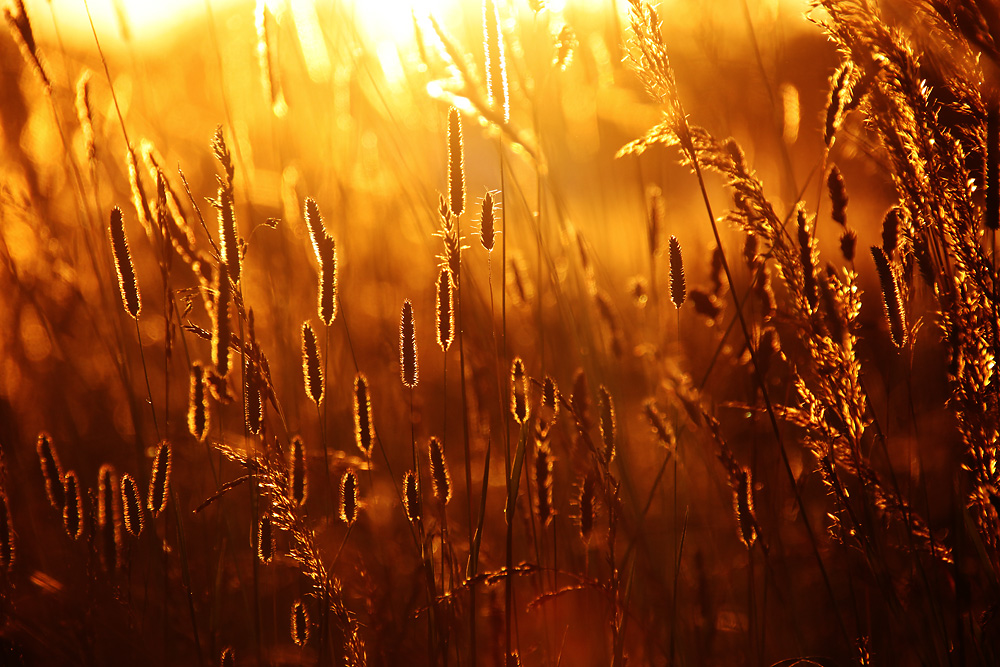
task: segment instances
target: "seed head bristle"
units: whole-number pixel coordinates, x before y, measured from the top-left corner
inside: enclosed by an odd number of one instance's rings
[[[670,284],[671,300],[676,308],[679,309],[686,299],[686,285],[681,248],[678,240],[675,236],[671,236],[669,243],[670,275]]]
[[[216,295],[213,316],[212,356],[216,374],[220,378],[225,378],[228,374],[230,367],[230,353],[229,344],[231,336],[229,313],[229,304],[231,293],[231,287],[228,268],[225,262],[220,262],[217,274]]]
[[[43,432],[38,435],[37,448],[46,489],[47,496],[52,507],[61,513],[65,506],[66,500],[62,469],[54,446],[49,435]]]
[[[534,479],[536,490],[536,509],[539,520],[544,527],[552,522],[554,514],[552,504],[552,479],[553,459],[550,449],[546,443],[537,443],[534,470]]]
[[[362,373],[357,373],[354,384],[354,418],[356,443],[361,451],[367,458],[371,458],[374,440],[374,428],[372,418],[372,411],[367,377]]]
[[[138,537],[142,532],[144,521],[142,514],[142,509],[137,486],[132,477],[126,473],[121,477],[121,487],[123,515],[127,531],[133,536]]]
[[[147,506],[154,519],[165,509],[169,495],[170,472],[171,466],[171,447],[168,441],[162,441],[159,445],[155,456],[151,474]]]
[[[319,293],[319,316],[326,326],[330,326],[336,318],[338,309],[337,298],[338,285],[336,244],[334,240],[328,237],[327,242],[324,246],[324,252],[321,267]]]
[[[457,108],[451,107],[448,114],[449,178],[450,206],[452,214],[460,217],[464,211],[465,201],[465,187],[463,145],[461,118]]]
[[[302,346],[303,370],[306,392],[310,399],[318,406],[322,403],[324,391],[323,372],[316,336],[309,322],[304,322],[302,326]]]
[[[307,489],[306,466],[304,444],[300,437],[293,437],[291,444],[291,453],[289,467],[289,486],[291,493],[291,497],[294,503],[299,506],[303,505],[306,499]]]
[[[502,114],[503,123],[507,123],[509,119],[509,105],[507,83],[507,74],[504,53],[503,35],[500,29],[499,13],[494,0],[484,0],[483,5],[484,42],[486,57],[487,93],[490,104],[494,109]]]
[[[83,534],[83,499],[76,472],[70,471],[65,474],[64,481],[66,496],[66,502],[63,513],[64,523],[66,529],[71,538],[77,539]]]
[[[7,572],[11,570],[15,557],[16,549],[15,536],[12,525],[9,504],[6,490],[0,489],[0,571]]]
[[[592,475],[587,475],[582,482],[580,492],[578,504],[580,515],[580,533],[584,542],[588,543],[594,527],[595,511],[595,484]]]
[[[189,431],[198,441],[203,442],[207,434],[209,425],[209,412],[205,384],[204,370],[200,362],[192,363],[189,398],[188,425]]]
[[[431,436],[429,444],[429,454],[431,475],[433,486],[434,495],[439,502],[445,505],[450,501],[452,492],[450,476],[442,445],[438,438]]]
[[[602,385],[598,389],[599,398],[600,428],[604,449],[601,453],[605,463],[610,463],[614,457],[615,451],[616,429],[615,411],[612,399],[607,389]]]
[[[341,499],[340,516],[341,520],[350,526],[357,520],[359,507],[357,477],[353,470],[347,469],[343,475],[341,482]]]
[[[480,224],[480,236],[483,247],[489,252],[493,250],[495,242],[495,204],[492,192],[491,193],[488,189],[482,201]]]
[[[847,225],[846,210],[848,202],[848,196],[844,179],[837,165],[833,165],[828,175],[827,184],[832,207],[832,219],[843,227]]]
[[[293,605],[291,615],[291,635],[295,644],[299,646],[303,646],[307,643],[309,635],[309,619],[308,612],[304,603],[302,600],[297,600]]]
[[[112,466],[106,464],[101,467],[98,477],[98,525],[101,534],[102,560],[107,571],[112,571],[118,566],[121,540],[121,523],[118,508],[117,498],[119,487],[117,477]]]
[[[272,560],[274,555],[275,549],[272,521],[270,514],[266,513],[259,519],[258,534],[257,536],[258,540],[258,557],[262,563],[269,564]]]
[[[892,268],[884,251],[879,246],[872,246],[871,250],[881,286],[885,308],[887,314],[892,342],[897,348],[901,348],[906,342],[906,334],[905,313],[895,273]]]
[[[125,232],[122,212],[119,207],[114,207],[111,212],[110,223],[110,236],[122,301],[126,311],[135,320],[141,311],[141,300],[136,277],[127,239]]]
[[[442,350],[447,352],[454,338],[455,332],[455,326],[453,314],[453,287],[451,271],[445,267],[441,267],[437,283],[437,298],[436,302],[437,308],[437,341]]]
[[[511,372],[512,376],[511,412],[518,424],[523,425],[527,419],[528,415],[527,394],[527,380],[524,368],[523,362],[519,357],[514,359]]]
[[[417,350],[416,346],[415,331],[412,304],[408,298],[404,302],[401,313],[400,334],[400,352],[401,374],[403,385],[409,388],[416,387],[418,380]]]
[[[757,538],[756,521],[754,517],[753,502],[752,479],[750,470],[745,468],[740,471],[737,481],[737,488],[734,495],[734,504],[739,526],[739,538],[748,550],[752,547]]]
[[[417,478],[413,471],[407,471],[404,476],[404,493],[403,498],[406,515],[411,523],[419,523],[421,519],[421,508],[419,488],[419,483]]]
[[[654,399],[648,399],[644,404],[644,413],[651,426],[653,431],[656,435],[659,443],[670,451],[673,451],[676,441],[675,434],[673,429],[657,406]]]
[[[804,291],[809,306],[812,311],[816,310],[818,303],[817,285],[815,276],[814,245],[808,218],[804,208],[800,206],[797,210],[797,237],[800,249],[800,258],[803,270]]]

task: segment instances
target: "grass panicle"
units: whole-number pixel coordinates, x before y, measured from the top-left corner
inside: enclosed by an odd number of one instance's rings
[[[293,437],[291,443],[291,449],[288,473],[288,484],[292,502],[297,506],[301,506],[305,503],[307,492],[306,457],[304,444],[301,438]]]
[[[892,342],[898,349],[905,345],[907,337],[904,308],[895,272],[882,248],[873,245],[871,249],[883,296],[883,301],[888,320]]]
[[[144,525],[144,521],[142,513],[142,506],[137,485],[131,476],[126,473],[121,477],[121,486],[123,517],[126,529],[133,537],[138,537],[142,532]]]
[[[466,192],[465,185],[463,143],[461,117],[457,108],[451,106],[448,115],[449,180],[450,212],[456,216],[460,216],[464,213]]]
[[[317,339],[312,327],[309,322],[304,322],[302,326],[302,365],[306,391],[307,396],[318,406],[322,403],[324,391],[323,371]]]
[[[671,300],[677,310],[682,306],[686,298],[687,294],[684,269],[681,247],[678,240],[675,236],[671,236],[669,240],[670,280],[670,290]]]
[[[416,387],[418,380],[418,373],[417,352],[412,302],[408,299],[404,301],[401,313],[400,328],[400,356],[401,376],[403,385],[409,388]]]
[[[355,378],[354,385],[354,429],[356,443],[360,451],[369,459],[372,455],[375,438],[374,425],[372,418],[372,409],[367,377],[362,373],[358,373]]]
[[[191,367],[188,418],[188,430],[199,442],[204,442],[208,432],[210,423],[210,416],[205,385],[204,367],[198,362],[194,362]]]
[[[422,516],[419,485],[419,480],[413,471],[408,471],[404,474],[403,487],[403,499],[406,515],[409,521],[414,524],[419,524],[421,520]]]
[[[518,357],[512,362],[511,371],[511,398],[510,407],[511,413],[518,424],[523,425],[526,421],[528,417],[527,388],[527,378],[525,373],[523,361]]]
[[[482,246],[489,252],[493,250],[495,243],[496,230],[495,229],[495,205],[493,193],[487,189],[482,201],[480,220],[480,238]]]
[[[435,498],[443,505],[447,505],[452,496],[452,490],[450,474],[441,441],[435,437],[431,437],[429,443],[429,458],[432,484]]]
[[[83,493],[80,487],[76,472],[70,471],[65,474],[64,479],[66,502],[63,511],[63,517],[65,529],[71,538],[78,539],[82,536],[84,525],[83,502]]]
[[[615,453],[616,429],[616,418],[613,400],[608,390],[602,385],[598,389],[599,403],[599,423],[602,439],[603,449],[600,453],[605,464],[610,464],[614,457]]]
[[[300,647],[305,646],[308,641],[310,632],[309,621],[309,615],[305,604],[302,600],[298,600],[293,603],[291,614],[291,636],[294,643]]]
[[[41,433],[38,437],[36,446],[41,466],[47,497],[52,507],[62,513],[66,503],[66,494],[63,479],[63,471],[54,445],[50,436],[46,433]]]
[[[266,564],[271,563],[275,552],[275,543],[271,518],[270,514],[266,513],[261,516],[259,521],[257,539],[257,552],[259,560]]]
[[[358,517],[359,508],[358,489],[358,480],[356,474],[351,468],[344,472],[341,482],[341,494],[340,519],[349,526],[353,526]]]
[[[98,526],[100,534],[100,544],[102,561],[107,571],[111,571],[117,568],[120,563],[121,541],[121,520],[118,500],[119,484],[113,466],[106,464],[101,467],[98,477]]]
[[[847,215],[846,211],[848,203],[848,198],[845,181],[837,165],[833,165],[828,174],[827,181],[828,192],[831,200],[832,212],[832,219],[843,227],[847,226]]]
[[[230,369],[230,347],[231,331],[229,303],[231,299],[231,286],[227,264],[221,262],[217,274],[217,279],[213,313],[212,350],[212,357],[216,375],[220,378],[226,378]]]
[[[133,319],[138,318],[141,308],[141,299],[135,272],[124,227],[124,222],[121,208],[113,207],[110,218],[110,231],[109,231],[122,301],[126,311]]]
[[[155,520],[165,509],[169,496],[171,465],[171,446],[169,442],[163,441],[158,445],[151,472],[147,506]]]
[[[455,326],[453,292],[453,283],[451,271],[446,267],[441,267],[437,281],[436,298],[437,322],[437,342],[443,351],[447,352],[455,336]]]

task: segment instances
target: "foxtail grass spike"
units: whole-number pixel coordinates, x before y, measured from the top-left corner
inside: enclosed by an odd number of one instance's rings
[[[101,537],[101,556],[106,570],[110,572],[117,567],[119,559],[121,536],[121,525],[116,501],[119,491],[119,487],[114,470],[110,465],[106,464],[101,467],[98,477],[98,526]]]
[[[63,472],[54,446],[48,434],[42,433],[38,435],[37,448],[47,496],[52,507],[61,513],[65,507],[66,499],[63,477]]]
[[[400,352],[401,374],[403,385],[409,388],[416,387],[418,380],[418,370],[414,320],[412,305],[409,299],[404,301],[401,313],[400,334]]]
[[[258,530],[258,557],[261,562],[268,564],[272,561],[275,549],[272,521],[270,515],[265,513],[260,519]]]
[[[527,419],[528,415],[527,394],[527,380],[524,368],[523,362],[519,357],[514,359],[512,364],[511,405],[511,412],[518,424],[523,425]]]
[[[291,635],[294,642],[297,646],[305,646],[309,637],[309,616],[305,605],[302,600],[297,600],[293,605],[291,616]]]
[[[453,288],[452,275],[449,268],[441,267],[437,283],[437,297],[436,301],[437,311],[437,341],[442,350],[447,352],[455,336],[455,325],[453,313]]]
[[[296,505],[301,506],[305,503],[307,492],[306,461],[304,443],[299,437],[294,437],[291,443],[291,453],[289,465],[289,486],[292,500]]]
[[[195,362],[192,366],[191,373],[189,399],[188,424],[189,431],[198,441],[203,442],[207,434],[209,426],[209,416],[208,403],[205,386],[204,370],[200,362]]]
[[[482,202],[480,221],[480,238],[483,246],[489,253],[493,250],[495,243],[495,206],[493,194],[487,190]]]
[[[141,310],[141,300],[136,277],[127,239],[125,232],[122,212],[120,208],[113,207],[110,219],[110,235],[122,301],[126,311],[133,319],[137,318]]]
[[[360,372],[355,378],[354,387],[354,418],[356,443],[361,451],[367,458],[371,458],[374,440],[374,428],[372,418],[372,411],[367,377]]]
[[[871,250],[880,281],[885,309],[887,314],[892,342],[898,349],[905,345],[907,336],[906,331],[905,314],[895,274],[882,248],[873,245]]]
[[[734,502],[739,528],[739,537],[746,548],[750,549],[756,541],[757,535],[753,506],[753,497],[752,478],[749,469],[742,469],[737,480]]]
[[[818,299],[813,250],[813,240],[808,218],[804,208],[799,207],[797,211],[797,235],[800,251],[800,257],[803,273],[803,285],[806,298],[811,310],[815,311],[818,305]]]
[[[75,472],[71,471],[65,474],[64,480],[66,496],[66,502],[63,514],[65,529],[72,539],[77,539],[83,534],[83,503],[82,492]]]
[[[644,404],[644,413],[659,443],[670,451],[674,450],[675,440],[675,435],[673,430],[666,418],[658,408],[654,400],[649,398]]]
[[[670,288],[671,300],[677,310],[682,306],[686,298],[686,286],[682,254],[680,245],[678,240],[675,236],[671,236],[669,243],[670,275]]]
[[[171,445],[166,441],[162,441],[158,447],[151,473],[147,506],[154,518],[158,517],[161,512],[165,509],[169,495],[171,460]]]
[[[465,187],[463,145],[461,118],[457,108],[451,107],[448,114],[449,178],[450,206],[452,214],[460,217],[464,211],[465,203]]]
[[[320,355],[316,336],[310,324],[306,321],[302,326],[302,346],[303,370],[306,392],[309,398],[318,406],[322,403],[324,390],[323,373]]]
[[[828,175],[827,184],[832,207],[832,219],[846,229],[847,222],[846,211],[848,201],[848,196],[844,179],[838,167],[834,164]]]
[[[429,453],[431,476],[435,498],[441,503],[445,505],[450,501],[452,493],[450,476],[448,467],[440,439],[431,436],[429,444]]]
[[[137,537],[142,533],[144,523],[141,502],[136,484],[132,477],[128,474],[123,474],[121,481],[122,505],[124,521],[126,529],[132,536]]]
[[[507,83],[507,73],[504,52],[503,36],[500,27],[499,12],[494,0],[484,0],[483,7],[484,42],[486,57],[487,91],[490,103],[494,110],[502,115],[503,124],[509,122],[509,105]]]
[[[899,240],[899,234],[905,223],[906,215],[905,210],[898,206],[893,206],[884,216],[882,224],[882,247],[888,259],[892,259],[897,249]]]
[[[536,490],[536,509],[539,521],[545,527],[552,522],[554,512],[552,502],[552,479],[553,457],[547,444],[539,443],[536,450],[534,470],[534,479]]]
[[[845,229],[842,233],[840,239],[840,248],[845,261],[849,262],[853,262],[856,254],[857,234],[853,229]]]
[[[357,519],[359,510],[358,491],[358,484],[357,477],[353,470],[349,469],[343,475],[341,482],[341,498],[340,517],[342,521],[350,526],[354,524]]]
[[[417,478],[413,471],[407,471],[404,476],[403,485],[403,501],[407,517],[411,523],[419,523],[422,517],[419,486]]]
[[[221,667],[235,667],[235,655],[233,650],[230,646],[223,649],[220,658],[220,663]]]

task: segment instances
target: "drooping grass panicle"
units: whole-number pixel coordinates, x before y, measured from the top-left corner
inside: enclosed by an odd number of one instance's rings
[[[553,480],[553,458],[550,448],[546,443],[538,442],[536,448],[534,466],[534,482],[536,490],[536,508],[538,519],[543,526],[547,526],[552,522],[554,515],[552,500],[553,494],[552,484]]]
[[[215,299],[213,313],[212,354],[216,375],[221,378],[225,378],[228,374],[230,369],[230,349],[229,345],[231,337],[229,304],[231,296],[231,286],[227,264],[220,261],[217,277]]]
[[[905,313],[895,273],[883,249],[877,246],[872,246],[871,250],[878,275],[883,295],[883,300],[888,319],[891,338],[894,345],[899,348],[905,345],[907,336],[905,318]]]
[[[127,474],[122,475],[121,482],[122,503],[123,515],[126,529],[131,535],[136,537],[140,535],[142,531],[144,523],[142,512],[142,505],[137,486],[131,475]]]
[[[441,441],[435,437],[431,437],[429,443],[429,455],[431,476],[435,498],[444,506],[450,501],[452,494],[450,474]]]
[[[37,450],[40,461],[47,496],[52,507],[60,512],[64,509],[66,501],[63,473],[56,450],[49,435],[44,432],[38,435]]]
[[[842,122],[844,111],[851,99],[852,89],[853,66],[850,61],[845,61],[834,73],[831,79],[831,87],[826,109],[824,129],[824,142],[827,147],[832,147],[836,133]]]
[[[9,572],[13,565],[16,552],[16,543],[10,511],[9,500],[5,490],[0,489],[0,571],[5,572]]]
[[[412,304],[408,298],[402,306],[400,326],[400,353],[401,375],[404,386],[411,388],[416,387],[418,380],[417,350],[415,336],[415,328]]]
[[[648,399],[643,406],[643,411],[659,443],[670,451],[672,451],[676,443],[676,437],[673,429],[663,414],[659,409],[654,399]]]
[[[371,458],[374,440],[374,424],[372,418],[372,410],[367,377],[362,373],[358,373],[355,378],[354,385],[354,414],[355,436],[356,442],[361,452],[365,454],[366,458]]]
[[[857,233],[852,229],[848,228],[843,231],[840,237],[840,247],[842,255],[847,262],[853,262],[856,254],[857,238]]]
[[[455,329],[453,295],[453,284],[451,272],[447,267],[441,267],[437,282],[436,296],[437,316],[437,341],[442,350],[447,352],[455,336]]]
[[[489,252],[493,250],[495,243],[495,206],[494,197],[491,191],[487,190],[482,201],[480,220],[480,237],[483,247]]]
[[[64,481],[66,496],[66,503],[63,512],[64,525],[71,538],[77,539],[83,534],[83,498],[76,472],[70,471],[64,475]]]
[[[210,419],[205,382],[204,369],[200,362],[193,362],[191,370],[188,418],[188,425],[189,431],[198,441],[203,442],[208,432]]]
[[[295,505],[302,506],[306,500],[307,490],[307,483],[305,449],[303,441],[298,437],[294,437],[291,442],[291,449],[288,474],[291,499]]]
[[[93,164],[96,158],[96,148],[95,135],[93,127],[93,117],[90,99],[90,84],[91,72],[84,68],[76,84],[75,108],[84,142],[85,151],[88,162]]]
[[[670,287],[671,301],[678,310],[683,304],[687,295],[683,261],[680,244],[678,240],[675,236],[671,236],[669,242],[670,276]]]
[[[466,194],[465,187],[463,143],[461,117],[457,108],[450,107],[448,117],[449,178],[450,210],[455,216],[461,216],[464,211]]]
[[[270,514],[265,512],[261,517],[259,521],[257,539],[257,547],[258,557],[261,562],[268,564],[272,561],[275,551],[275,544],[272,521]]]
[[[811,310],[815,311],[818,304],[817,286],[815,274],[815,246],[812,234],[812,227],[809,223],[808,215],[803,207],[799,206],[796,213],[797,219],[797,236],[803,273],[803,285],[806,299]]]
[[[509,106],[507,72],[504,51],[503,35],[500,26],[499,12],[494,0],[483,0],[483,9],[484,44],[486,57],[487,91],[489,102],[493,109],[502,113],[503,122],[508,124],[510,112]]]
[[[893,206],[886,213],[883,219],[881,236],[882,240],[882,247],[888,259],[892,259],[898,247],[901,230],[905,229],[908,224],[905,210],[899,206]]]
[[[358,491],[358,482],[356,474],[351,468],[344,472],[341,482],[341,502],[339,515],[341,520],[350,526],[357,520],[359,508]]]
[[[118,567],[121,542],[121,523],[118,500],[119,488],[118,480],[113,467],[108,464],[101,466],[98,477],[98,527],[100,532],[101,546],[101,554],[106,570],[110,571]]]
[[[124,227],[124,222],[121,208],[113,207],[110,218],[110,236],[122,301],[126,311],[132,318],[137,318],[141,309],[141,300],[134,268]]]
[[[750,550],[757,538],[756,521],[754,514],[752,477],[749,469],[742,468],[739,475],[737,487],[734,493],[734,506],[739,527],[739,537],[746,548]]]
[[[309,626],[309,616],[306,606],[302,600],[297,600],[293,605],[291,613],[291,636],[295,644],[300,647],[305,645],[308,641],[310,629]]]
[[[159,445],[155,456],[151,473],[147,506],[154,519],[165,509],[169,496],[169,491],[171,464],[171,446],[169,442],[163,440]]]
[[[512,376],[511,383],[511,412],[515,420],[518,424],[523,425],[527,419],[528,415],[527,392],[527,378],[525,373],[523,361],[518,357],[513,360],[511,371]]]
[[[832,219],[843,227],[846,227],[847,222],[846,211],[848,200],[845,181],[837,165],[833,165],[829,172],[827,180],[827,185],[832,207]]]
[[[306,392],[309,398],[318,406],[322,403],[324,391],[323,372],[319,350],[316,336],[309,322],[304,322],[302,326],[302,343],[303,375],[305,383]]]
[[[408,471],[404,474],[403,487],[403,501],[407,517],[411,523],[419,523],[422,517],[419,486],[419,482],[413,471]]]
[[[604,448],[601,454],[605,463],[608,464],[613,460],[615,452],[616,428],[616,418],[614,406],[612,398],[608,390],[602,385],[598,389],[599,401],[599,412],[600,420],[599,424]]]
[[[11,35],[21,52],[22,56],[43,85],[46,91],[51,91],[51,81],[46,71],[46,67],[37,47],[30,21],[24,6],[23,0],[13,0],[12,7],[4,7],[4,15]]]

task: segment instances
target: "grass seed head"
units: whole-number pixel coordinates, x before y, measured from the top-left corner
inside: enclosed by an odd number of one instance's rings
[[[63,472],[54,446],[49,435],[43,432],[39,434],[37,442],[37,450],[45,483],[46,493],[52,507],[60,512],[64,509],[66,502],[66,496],[63,478]]]
[[[491,193],[488,189],[482,201],[480,221],[480,237],[483,247],[489,252],[493,250],[495,243],[495,204],[492,192]]]
[[[291,615],[291,635],[294,642],[297,646],[304,646],[308,641],[310,629],[309,626],[309,615],[303,600],[297,600],[293,605]]]
[[[300,437],[293,437],[291,444],[291,453],[289,465],[289,486],[292,500],[297,506],[302,506],[305,502],[307,491],[306,464],[304,444]]]
[[[447,352],[455,336],[455,325],[453,313],[453,285],[451,271],[446,267],[441,267],[437,283],[437,297],[436,301],[437,319],[437,341],[442,350]]]
[[[514,359],[511,372],[512,376],[511,412],[518,424],[523,425],[527,419],[528,415],[527,394],[527,380],[524,368],[523,362],[519,357]]]
[[[310,399],[318,406],[322,403],[324,391],[323,373],[316,335],[308,321],[302,324],[302,346],[303,370],[306,392]]]
[[[401,374],[403,385],[409,388],[416,387],[418,380],[417,350],[416,346],[415,331],[412,304],[408,298],[404,302],[401,313],[400,334],[400,352]]]
[[[204,369],[199,361],[192,364],[190,383],[188,419],[189,432],[199,441],[204,442],[209,426],[209,412],[205,384]]]
[[[906,332],[905,313],[895,273],[883,249],[877,246],[872,246],[871,250],[880,281],[885,309],[887,314],[892,342],[897,348],[901,348],[906,342],[907,336]]]
[[[604,449],[601,453],[605,463],[609,464],[613,459],[615,452],[616,428],[616,421],[613,401],[610,394],[606,388],[602,385],[598,389],[599,399],[600,427]]]
[[[452,493],[450,476],[441,441],[435,437],[431,437],[429,444],[429,453],[431,476],[435,498],[444,506],[450,501]]]
[[[837,165],[833,165],[828,175],[827,184],[832,207],[832,219],[843,227],[847,225],[846,210],[848,202],[848,198],[845,181]]]
[[[275,549],[272,520],[270,514],[265,513],[260,519],[258,529],[258,550],[258,556],[261,562],[268,564],[272,561],[274,555]]]
[[[354,384],[354,419],[356,443],[361,451],[367,458],[371,458],[374,440],[374,427],[372,419],[372,411],[367,377],[361,373],[357,373]]]
[[[137,537],[141,534],[143,528],[144,522],[141,503],[137,486],[132,477],[127,473],[122,476],[121,485],[123,515],[126,529],[132,536]]]
[[[422,517],[421,508],[419,485],[417,478],[413,471],[407,471],[404,476],[403,484],[404,488],[403,500],[407,517],[411,523],[419,523]]]
[[[357,520],[359,508],[358,493],[358,486],[357,477],[353,470],[349,469],[344,472],[341,482],[341,498],[340,519],[350,526]]]
[[[76,472],[71,471],[66,473],[64,479],[66,498],[66,502],[63,513],[64,523],[66,529],[71,538],[77,539],[83,534],[83,499]]]
[[[686,298],[686,286],[682,254],[679,242],[675,236],[671,236],[669,243],[670,275],[670,288],[671,300],[677,310],[681,307]]]
[[[171,463],[171,447],[168,441],[164,441],[159,444],[153,465],[151,473],[147,507],[155,519],[165,509],[169,496],[169,490]]]
[[[141,299],[137,284],[137,280],[124,227],[123,215],[120,208],[114,206],[110,218],[110,235],[122,301],[126,311],[133,319],[137,319],[141,309]]]
[[[448,117],[449,177],[450,209],[455,216],[461,216],[464,211],[465,201],[465,186],[463,144],[461,118],[457,108],[450,107]]]

